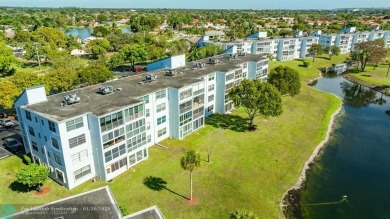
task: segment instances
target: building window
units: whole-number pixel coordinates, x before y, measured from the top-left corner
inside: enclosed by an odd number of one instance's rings
[[[54,154],[54,159],[57,164],[62,166],[62,162],[60,157],[56,154]]]
[[[212,84],[208,86],[208,90],[209,92],[214,90],[215,86],[216,85]]]
[[[127,140],[127,147],[129,152],[130,152],[137,149],[146,144],[146,134],[145,132],[143,133],[133,137],[132,138]]]
[[[101,131],[104,132],[115,128],[123,124],[123,116],[122,112],[119,112],[106,116],[100,119],[100,123]]]
[[[158,137],[160,137],[166,134],[166,128],[164,128],[158,131]]]
[[[210,95],[209,97],[208,95],[208,102],[210,102],[214,100],[214,95]]]
[[[128,157],[124,158],[115,163],[111,164],[111,172],[114,172],[119,169],[127,165],[127,158]]]
[[[180,100],[182,100],[192,96],[192,89],[187,90],[182,92],[180,92]]]
[[[29,126],[28,127],[30,135],[35,136],[35,133],[33,128]]]
[[[53,147],[57,149],[59,149],[59,144],[57,140],[58,139],[52,138],[51,137],[51,142]]]
[[[148,104],[149,102],[149,95],[147,95],[142,97],[139,99],[145,101],[145,104]]]
[[[31,117],[31,113],[29,111],[25,111],[26,118],[31,121],[32,121]]]
[[[179,118],[180,126],[181,126],[185,124],[186,124],[192,120],[192,111],[191,111],[189,112],[188,112],[182,115],[181,114]]]
[[[166,116],[165,115],[159,118],[157,118],[157,125],[158,125],[162,124],[166,122]]]
[[[138,151],[136,155],[137,157],[137,161],[139,161],[143,159],[143,155],[142,151]]]
[[[41,125],[44,126],[44,122],[41,118]]]
[[[135,122],[126,126],[126,132],[127,138],[130,138],[140,133],[144,132],[146,128],[145,125],[145,119],[143,119]]]
[[[88,165],[80,169],[75,171],[74,174],[75,180],[77,180],[91,173],[91,169],[90,165]]]
[[[73,138],[69,139],[69,147],[72,148],[73,148],[86,142],[85,134],[83,134],[78,136],[77,136]]]
[[[125,140],[124,132],[124,128],[120,128],[120,129],[115,130],[103,135],[102,138],[103,144],[103,148],[106,149],[120,142]]]
[[[234,73],[230,73],[232,74],[226,75],[226,81],[228,81],[234,79]]]
[[[61,182],[65,182],[63,174],[60,170],[56,169],[55,168],[56,172],[56,176]]]
[[[68,132],[79,128],[83,127],[83,118],[81,117],[67,122],[66,123],[66,127]]]
[[[163,98],[167,97],[166,96],[166,90],[160,90],[162,91],[157,91],[156,94],[156,100]]]
[[[56,130],[55,123],[51,121],[48,121],[49,127],[49,128],[51,131],[56,133]]]
[[[106,152],[105,153],[105,161],[106,163],[126,153],[126,147],[124,143],[123,145],[121,145]]]
[[[188,101],[179,105],[180,113],[181,114],[186,112],[192,110],[192,101]]]
[[[213,74],[209,74],[208,77],[208,81],[211,81],[215,79],[215,75]]]
[[[88,153],[87,149],[81,151],[78,153],[76,153],[72,155],[71,154],[72,164],[76,164],[81,162],[87,159],[88,157]]]
[[[157,113],[164,111],[166,108],[166,104],[164,103],[160,103],[162,104],[158,104],[156,107],[157,109]]]
[[[140,105],[135,106],[125,110],[124,112],[125,114],[125,118],[126,122],[136,119],[143,116],[144,114],[144,104],[140,104]]]
[[[129,156],[129,164],[130,166],[136,163],[136,158],[134,153],[133,155]]]
[[[144,116],[149,117],[150,115],[150,109],[146,109],[148,110],[145,110],[145,114],[147,114]]]
[[[38,147],[36,142],[32,141],[31,142],[32,148],[36,151],[38,152]]]
[[[38,119],[39,118],[35,117],[35,122],[38,123]]]

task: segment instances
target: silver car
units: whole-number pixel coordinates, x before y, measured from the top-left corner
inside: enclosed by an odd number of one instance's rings
[[[14,125],[13,121],[7,118],[2,118],[4,119],[0,119],[0,125],[2,125],[4,127],[12,127]]]

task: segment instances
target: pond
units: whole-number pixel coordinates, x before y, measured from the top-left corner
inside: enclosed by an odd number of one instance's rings
[[[390,218],[390,142],[389,138],[390,130],[390,98],[361,86],[347,81],[341,77],[334,78],[321,78],[314,87],[320,90],[332,93],[343,99],[343,110],[336,120],[334,132],[324,151],[309,172],[305,186],[301,191],[301,208],[304,218],[326,219],[349,218]],[[344,202],[342,196],[348,196]]]
[[[83,27],[79,28],[67,28],[66,31],[64,30],[67,35],[70,35],[74,37],[80,36],[81,38],[81,40],[83,40],[89,37],[90,37],[93,32],[93,28],[89,27]],[[118,28],[122,30],[122,33],[131,33],[131,31],[129,28],[125,27],[121,28]]]

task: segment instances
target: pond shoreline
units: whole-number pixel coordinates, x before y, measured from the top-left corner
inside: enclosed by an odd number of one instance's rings
[[[367,87],[373,90],[381,93],[385,95],[390,96],[390,90],[389,88],[385,86],[372,84],[367,82],[365,82],[356,78],[349,74],[342,74],[341,76],[345,79],[351,82],[362,85],[363,86]]]
[[[332,114],[328,124],[326,133],[325,137],[315,148],[312,153],[307,160],[306,160],[296,183],[292,186],[284,193],[280,202],[279,206],[285,218],[302,218],[302,213],[300,207],[300,191],[304,185],[307,177],[307,172],[311,169],[311,165],[313,164],[320,153],[326,144],[329,140],[334,129],[335,120],[337,116],[341,113],[342,109],[342,104],[340,104],[335,112]]]

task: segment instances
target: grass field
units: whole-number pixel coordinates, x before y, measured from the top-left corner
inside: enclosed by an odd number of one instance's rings
[[[129,170],[116,178],[110,183],[98,181],[94,183],[88,182],[70,191],[59,186],[51,180],[44,185],[52,188],[52,192],[43,197],[35,197],[33,192],[19,193],[11,190],[9,186],[15,179],[15,173],[24,165],[18,157],[11,157],[0,161],[0,203],[22,203],[35,205],[45,203],[105,185],[109,185],[118,204],[125,205],[129,213],[134,212],[156,204],[167,218],[228,218],[228,213],[237,209],[247,209],[252,211],[260,218],[283,218],[279,208],[279,203],[284,192],[295,183],[305,161],[319,142],[325,137],[326,129],[331,115],[339,106],[341,102],[338,98],[316,90],[302,83],[301,93],[294,98],[288,97],[283,97],[284,112],[279,118],[267,118],[257,117],[254,122],[258,129],[254,132],[245,132],[246,116],[243,110],[236,110],[226,115],[215,115],[206,120],[207,126],[181,140],[165,140],[160,143],[169,149],[156,146],[149,149],[149,159],[135,166],[133,171]],[[188,205],[183,197],[189,195],[189,173],[181,169],[179,161],[184,149],[195,148],[201,152],[203,160],[207,158],[207,149],[209,145],[215,145],[211,157],[211,163],[203,162],[201,168],[194,173],[194,196],[197,201],[195,205]],[[311,68],[299,67],[301,61],[272,62],[271,67],[281,64],[290,66],[299,70],[303,83],[318,76],[318,68],[328,66],[332,63],[339,63],[346,57],[340,56],[330,60],[318,58]],[[166,189],[159,191],[151,190],[143,184],[144,179],[149,176],[160,178],[166,182]],[[219,129],[222,125],[227,129]]]
[[[376,68],[372,66],[367,66],[365,72],[355,73],[351,73],[350,75],[362,81],[375,85],[389,86],[390,88],[390,76],[386,77],[389,65],[385,64],[382,64],[377,67]]]

